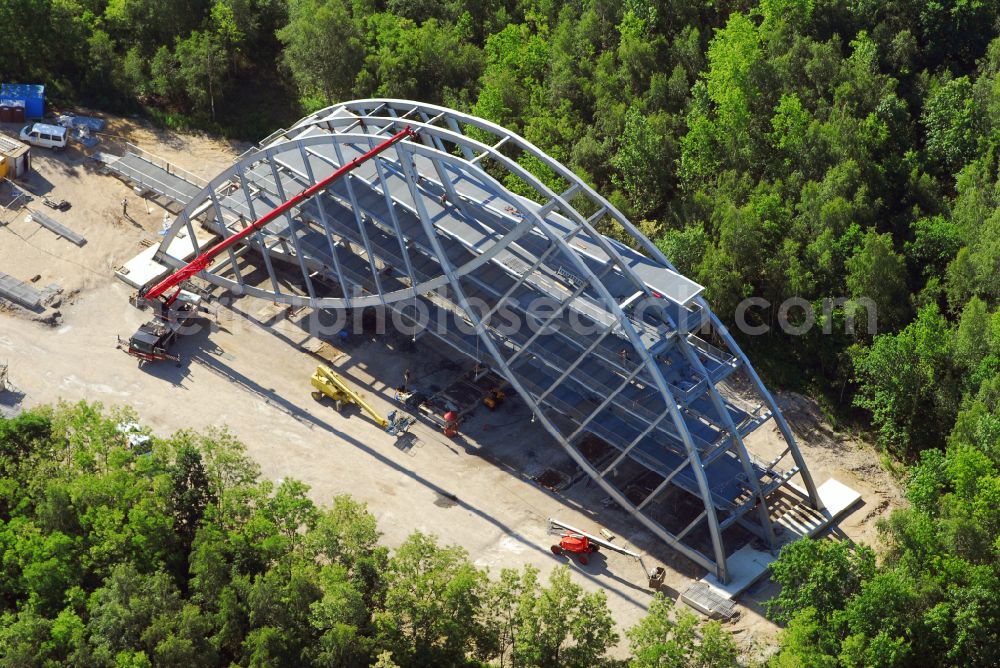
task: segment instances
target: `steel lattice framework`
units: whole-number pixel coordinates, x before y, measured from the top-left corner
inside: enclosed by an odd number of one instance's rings
[[[818,493],[787,423],[742,351],[701,296],[702,287],[679,274],[664,255],[618,210],[565,167],[522,138],[490,122],[438,106],[401,100],[375,99],[336,104],[271,135],[207,185],[183,210],[161,243],[157,259],[177,268],[181,263],[165,251],[180,233],[197,242],[196,225],[226,238],[408,125],[419,132],[419,141],[403,141],[233,247],[202,278],[235,293],[319,309],[385,307],[411,320],[417,312],[456,314],[470,326],[428,331],[464,355],[490,366],[510,383],[545,428],[588,475],[614,500],[666,543],[728,582],[724,533],[736,524],[773,547],[777,546],[767,499],[798,474],[807,503],[821,509]],[[743,439],[772,418],[786,442],[782,455],[766,463],[750,455]],[[246,281],[240,257],[250,250],[262,256],[270,287],[258,287]],[[668,492],[695,501],[701,512],[679,524],[661,502]],[[617,475],[628,466],[652,480],[640,493],[624,487]],[[595,436],[611,447],[597,462],[579,446]],[[760,403],[748,402],[729,389],[737,371]],[[627,245],[598,233],[616,223],[631,242]],[[288,274],[301,275],[300,289],[288,288]],[[697,334],[711,330],[715,346]]]

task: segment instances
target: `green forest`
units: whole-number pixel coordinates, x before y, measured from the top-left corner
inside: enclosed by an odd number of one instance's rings
[[[761,296],[773,306],[749,311],[750,324],[769,326],[766,335],[737,337],[770,385],[815,396],[835,425],[867,433],[883,452],[883,463],[905,478],[909,503],[881,525],[881,543],[872,549],[805,541],[785,551],[773,572],[784,587],[769,613],[786,628],[776,666],[991,666],[1000,664],[1000,31],[998,0],[767,0],[752,2],[674,0],[0,0],[0,26],[6,26],[0,79],[46,83],[51,102],[145,115],[170,127],[194,127],[252,140],[332,102],[372,96],[411,98],[465,110],[513,129],[581,175],[639,225],[681,271],[704,285],[709,303],[730,326],[742,299]],[[517,648],[525,613],[485,655],[458,629],[436,627],[421,639],[379,622],[390,605],[391,580],[363,584],[374,568],[335,551],[328,556],[276,520],[230,514],[226,494],[253,494],[262,508],[291,497],[240,479],[217,485],[203,507],[226,518],[205,526],[199,520],[156,516],[143,497],[113,511],[114,547],[81,545],[78,530],[89,505],[74,500],[75,476],[59,492],[25,485],[6,471],[2,515],[4,565],[23,575],[5,580],[2,655],[22,666],[14,636],[50,649],[57,665],[71,646],[108,661],[156,661],[156,648],[182,624],[218,657],[233,661],[307,645],[331,661],[390,660],[419,666],[435,650],[435,662],[507,659],[517,665],[577,665],[567,654],[522,657]],[[122,449],[77,464],[109,485],[120,475],[167,494],[177,442],[160,454],[134,460]],[[123,610],[114,588],[171,597],[173,614],[129,636],[100,612]],[[259,524],[276,546],[274,555],[209,554],[213,532],[249,532]],[[66,459],[101,445],[60,426],[57,436],[3,436],[4,451],[44,444]],[[464,568],[461,556],[420,537],[377,569],[386,578],[410,551],[431,550],[454,570],[455,588],[482,577]],[[794,296],[809,306],[818,325],[795,337],[777,327],[779,304]],[[298,586],[319,597],[303,608],[281,604],[280,613],[300,616],[278,623],[252,605],[288,599]],[[293,525],[322,533],[330,513],[365,514],[345,500],[331,510],[305,509]],[[500,580],[540,602],[568,583],[540,584],[525,572]],[[639,650],[635,665],[687,665],[667,650]],[[860,326],[867,316],[845,298],[874,301],[878,326]],[[318,628],[312,605],[330,596],[335,600]],[[340,599],[326,591],[343,575],[353,588]],[[353,632],[362,658],[337,654]],[[596,629],[585,632],[595,651],[612,640]],[[71,554],[72,571],[58,570],[59,554]],[[132,534],[133,517],[157,537]],[[333,576],[322,567],[325,559],[344,566]]]
[[[393,552],[380,545],[375,518],[359,503],[346,496],[321,509],[308,498],[306,485],[296,481],[260,482],[257,467],[227,432],[182,432],[165,439],[152,437],[127,410],[107,411],[95,404],[35,409],[0,425],[0,667],[13,668],[70,666],[82,668],[191,668],[219,666],[414,667],[442,666],[591,667],[599,666],[728,668],[736,665],[736,642],[717,622],[699,626],[694,614],[657,595],[645,618],[625,633],[633,656],[624,662],[609,660],[607,651],[620,640],[603,592],[585,593],[561,566],[544,583],[531,567],[489,574],[471,564],[461,547],[440,546],[433,537],[415,532]]]

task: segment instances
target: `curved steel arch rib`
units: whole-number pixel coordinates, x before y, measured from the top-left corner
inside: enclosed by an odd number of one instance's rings
[[[199,228],[227,237],[408,124],[419,131],[420,141],[400,143],[250,237],[202,277],[232,292],[321,309],[382,307],[411,325],[420,313],[457,318],[455,326],[425,331],[479,363],[481,348],[489,354],[488,364],[512,385],[544,427],[598,486],[660,539],[727,582],[727,530],[738,525],[776,548],[768,507],[768,497],[798,475],[814,508],[820,506],[815,487],[786,422],[749,362],[700,295],[702,287],[680,275],[658,249],[619,212],[569,170],[520,137],[486,121],[437,106],[399,100],[362,100],[331,106],[275,134],[209,183],[178,217],[160,245],[158,259],[176,267],[183,263],[167,252],[182,234],[197,243]],[[788,446],[782,456],[766,464],[750,456],[744,439],[773,416]],[[261,286],[246,278],[246,253],[261,256],[269,279]],[[761,404],[754,410],[731,386],[735,373],[744,373]],[[597,228],[616,221],[632,241],[631,247],[603,236]],[[711,326],[720,348],[699,337],[698,329]],[[526,164],[541,165],[546,174],[536,175]],[[790,456],[791,467],[778,468]]]

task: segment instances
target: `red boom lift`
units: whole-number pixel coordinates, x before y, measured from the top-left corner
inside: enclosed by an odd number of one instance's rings
[[[652,570],[648,569],[640,554],[603,539],[598,536],[582,531],[556,519],[548,518],[548,533],[556,533],[560,535],[559,543],[551,546],[552,553],[558,556],[569,555],[574,555],[582,565],[587,565],[589,561],[589,555],[597,552],[602,548],[622,554],[637,561],[647,578],[649,587],[657,592],[663,584],[666,573],[664,567],[657,567]]]
[[[238,232],[224,239],[196,257],[190,262],[155,285],[140,291],[139,298],[153,305],[156,310],[157,317],[141,326],[127,343],[119,339],[119,348],[140,360],[140,365],[148,361],[171,360],[179,363],[179,356],[170,354],[168,349],[183,329],[195,316],[200,298],[180,288],[182,284],[210,266],[217,256],[262,228],[297,205],[324,190],[341,177],[404,139],[416,137],[417,132],[407,127],[382,143],[334,171],[331,175],[302,191]],[[176,287],[176,292],[167,297],[166,294]]]

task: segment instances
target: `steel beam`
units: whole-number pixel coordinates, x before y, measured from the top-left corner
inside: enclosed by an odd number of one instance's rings
[[[744,443],[733,421],[707,371],[697,354],[692,351],[690,345],[685,336],[679,336],[677,345],[683,353],[691,366],[697,370],[706,380],[711,401],[726,430],[730,433],[731,441],[730,448],[735,450],[753,494],[759,499],[759,520],[769,546],[773,550],[777,545],[776,539],[767,508],[767,501],[761,488],[757,474],[754,470]]]
[[[621,454],[599,473],[603,477],[616,468],[642,440],[646,438],[669,414],[665,412],[653,421],[649,422],[640,434],[625,448],[619,453]]]
[[[282,294],[278,284],[276,274],[271,262],[270,255],[267,250],[262,230],[258,229],[254,235],[260,247],[272,287],[276,298],[280,298]],[[247,205],[250,212],[251,220],[256,220],[258,219],[247,179],[242,165],[237,165],[236,170]],[[244,286],[245,289],[250,286]]]
[[[315,291],[307,268],[306,268],[304,256],[300,245],[297,224],[293,213],[290,209],[284,216],[289,226],[289,233],[295,252],[296,258],[303,276],[304,283],[310,298],[315,298]],[[279,199],[283,202],[287,200],[285,192],[276,163],[271,153],[266,153],[275,183]]]
[[[225,219],[216,192],[210,189],[209,194],[215,214],[224,238],[228,238],[231,234]],[[244,286],[244,282],[242,273],[238,266],[233,248],[227,249],[228,256],[234,272],[241,292]]]
[[[371,270],[376,290],[379,295],[384,295],[378,269],[375,263],[375,259],[362,215],[356,199],[351,180],[353,174],[347,174],[344,181],[351,206],[359,232],[361,236]],[[341,147],[340,143],[334,143],[334,147],[338,160],[342,164],[346,164]]]
[[[726,343],[729,350],[735,354],[741,362],[751,380],[767,404],[784,438],[790,449],[793,459],[798,467],[808,494],[814,508],[820,511],[824,509],[824,505],[819,495],[813,479],[797,446],[795,438],[792,432],[773,397],[766,388],[753,368],[745,354],[736,344],[728,330],[708,307],[703,298],[698,297],[699,304],[709,312],[713,327]]]
[[[618,502],[663,540],[714,571],[723,582],[728,578],[720,524],[704,469],[707,461],[733,449],[745,473],[748,465],[752,474],[756,470],[742,441],[741,432],[732,419],[711,377],[698,357],[682,342],[685,363],[702,377],[717,419],[706,415],[706,422],[728,434],[728,444],[705,455],[701,453],[671,386],[639,333],[652,332],[644,323],[630,321],[603,283],[604,272],[592,271],[568,241],[573,236],[584,233],[601,258],[607,257],[606,272],[615,272],[648,297],[651,291],[622,254],[632,256],[597,233],[593,226],[604,217],[617,221],[654,260],[675,271],[660,251],[611,205],[568,170],[524,140],[486,121],[431,105],[389,100],[351,102],[330,109],[350,111],[354,116],[337,117],[329,112],[321,112],[296,125],[286,134],[297,142],[295,150],[313,152],[309,148],[331,139],[339,152],[341,144],[370,143],[373,138],[400,124],[403,118],[420,133],[425,144],[410,144],[397,151],[398,165],[390,159],[376,163],[375,178],[351,182],[351,188],[360,183],[382,193],[390,214],[378,213],[380,228],[390,227],[398,233],[401,227],[393,215],[406,209],[414,213],[427,235],[430,248],[421,250],[441,265],[444,275],[420,283],[417,270],[407,268],[411,289],[392,292],[391,304],[424,290],[451,285],[458,309],[468,317],[504,376],[518,382],[518,375],[512,367],[534,343],[538,336],[589,290],[593,290],[580,303],[581,312],[605,326],[595,340],[579,340],[564,334],[572,349],[581,351],[610,369],[620,367],[602,353],[601,343],[612,332],[624,339],[638,357],[638,365],[633,369],[624,366],[624,376],[635,374],[609,397],[613,402],[644,368],[649,371],[649,388],[665,402],[666,412],[652,417],[626,411],[621,417],[629,415],[644,423],[638,438],[628,445],[602,473],[592,469],[572,443],[580,429],[567,439],[550,419],[542,405],[560,385],[571,379],[577,382],[581,366],[578,358],[566,359],[562,352],[543,362],[555,372],[547,375],[557,380],[546,388],[535,388],[537,395],[530,394],[524,384],[511,382],[546,427],[581,467]],[[537,273],[555,253],[562,251],[568,270],[579,276],[580,286],[569,288],[570,297],[558,305],[555,316],[542,321],[542,327],[521,344],[508,361],[500,355],[499,341],[481,318],[469,308],[461,278],[482,282],[474,273],[476,269],[491,261],[517,237],[533,229],[549,238],[551,245],[526,263],[534,266],[520,275],[514,274],[515,286],[502,290],[483,285],[485,292],[500,296],[490,313],[495,313],[521,288],[537,291],[545,288]],[[705,508],[704,516],[698,521],[707,521],[712,539],[714,561],[680,542],[692,529],[690,525],[678,536],[667,531],[646,515],[605,479],[646,437],[660,430],[674,447],[677,439],[683,448]],[[477,165],[483,158],[490,158],[499,169],[518,176],[541,197],[541,206],[515,205],[523,212],[515,218],[499,212],[504,222],[509,219],[513,228],[480,255],[478,249],[470,249],[475,258],[458,267],[452,266],[428,214],[413,163],[416,156],[430,161],[449,200],[465,214],[469,203],[492,210],[490,202],[496,199],[504,200],[505,188]],[[810,498],[818,502],[814,486],[788,427],[770,396],[735,343],[712,313],[713,323],[727,345],[735,353],[772,412],[803,477]],[[522,166],[500,152],[506,145],[533,155],[569,185],[558,195]],[[281,295],[274,285],[274,292],[256,291],[289,303],[331,304],[345,301],[320,297],[308,300],[296,295]],[[389,194],[390,179],[401,178],[410,192],[412,205],[400,201]],[[300,135],[311,125],[318,125],[337,134],[305,138]],[[585,216],[569,204],[569,200],[589,199],[593,213]],[[332,232],[325,218],[322,203],[318,203],[321,219],[328,241],[332,243]],[[354,303],[375,303],[388,297],[379,285],[378,294]],[[463,134],[469,126],[487,138],[484,142]],[[595,414],[607,409],[611,404],[606,398],[600,410],[579,420],[588,424]],[[400,238],[400,249],[405,265],[410,247]],[[567,228],[562,228],[562,219],[549,216],[558,209],[566,217]],[[685,301],[707,309],[702,298],[696,296]],[[375,258],[369,243],[365,249],[370,265],[374,267]],[[175,224],[171,233],[181,225],[191,225],[191,215]],[[247,187],[241,170],[245,161],[242,157],[235,170]],[[759,480],[754,473],[749,479],[764,494]],[[673,422],[676,434],[667,430],[666,415]],[[462,157],[444,153],[454,145]],[[261,237],[256,243],[269,258]],[[229,282],[221,277],[211,276],[211,282]],[[366,230],[363,220],[358,227],[360,235]],[[253,199],[245,189],[249,207]],[[274,284],[274,271],[269,266],[269,273]],[[216,180],[209,187],[216,187],[223,182]],[[613,321],[604,323],[605,312]],[[337,258],[337,248],[332,247],[333,258]],[[353,211],[360,213],[359,207],[352,203]],[[356,127],[364,131],[360,134],[353,134]],[[691,487],[685,476],[685,490]],[[655,498],[661,488],[647,498]],[[574,225],[567,235],[564,230]],[[435,184],[434,193],[441,192]]]
[[[592,342],[590,346],[579,355],[577,357],[570,366],[566,368],[553,384],[548,387],[537,399],[538,403],[543,403],[546,397],[566,380],[573,372],[600,344],[614,330],[614,325],[608,327]]]
[[[645,362],[636,367],[630,375],[626,377],[622,383],[611,393],[606,397],[598,407],[584,420],[578,425],[576,429],[566,440],[571,442],[577,436],[584,431],[589,424],[606,408],[610,405],[618,394],[634,380],[645,367]]]
[[[528,402],[536,416],[552,435],[567,445],[567,452],[584,471],[589,473],[596,482],[620,504],[627,509],[631,509],[634,516],[666,542],[696,562],[717,573],[726,572],[724,554],[721,565],[718,560],[713,562],[697,551],[676,540],[670,533],[642,513],[634,510],[633,504],[615,487],[599,476],[596,471],[574,447],[568,445],[568,439],[564,439],[558,429],[545,414],[506,364],[491,338],[484,333],[480,337],[488,351],[500,367],[502,373],[520,395]],[[435,235],[431,233],[433,228],[425,209],[420,214],[422,224],[442,262],[444,271],[448,277],[460,305],[477,328],[480,323],[478,316],[469,305],[460,286],[458,279]],[[411,194],[419,211],[424,208],[417,192],[412,178],[408,178]],[[405,170],[407,161],[403,160]]]

